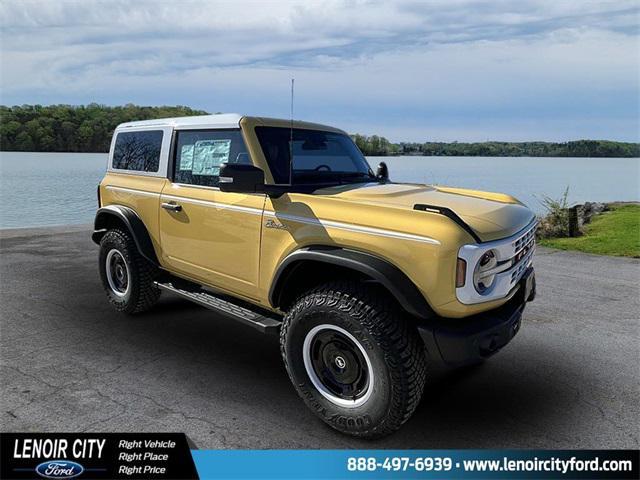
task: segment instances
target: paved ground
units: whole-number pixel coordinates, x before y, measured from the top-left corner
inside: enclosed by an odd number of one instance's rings
[[[395,435],[377,442],[357,441],[333,432],[310,414],[293,391],[280,360],[276,340],[167,295],[152,313],[133,319],[116,314],[107,304],[97,276],[97,250],[85,230],[65,233],[55,230],[0,231],[1,431],[185,431],[200,448],[536,448],[638,448],[640,444],[639,295],[640,261],[543,250],[536,257],[539,298],[528,307],[521,332],[507,348],[483,366],[453,372],[435,366],[425,397],[414,417]]]

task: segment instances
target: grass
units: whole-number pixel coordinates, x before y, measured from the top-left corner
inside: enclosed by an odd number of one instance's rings
[[[612,205],[610,210],[594,217],[591,223],[585,226],[583,236],[574,238],[552,238],[540,240],[539,245],[564,250],[575,250],[583,252],[604,255],[622,256],[640,258],[640,204],[627,204],[625,205]]]

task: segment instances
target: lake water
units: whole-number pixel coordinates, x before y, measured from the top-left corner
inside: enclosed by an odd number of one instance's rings
[[[539,213],[543,209],[539,201],[543,195],[559,198],[566,187],[570,187],[570,202],[631,200],[640,201],[640,159],[600,158],[534,158],[512,157],[368,157],[373,169],[382,158],[389,166],[391,180],[395,181],[429,183],[511,193]],[[26,153],[0,152],[0,228],[26,227],[92,223],[96,208],[96,188],[105,171],[107,154],[51,153]]]

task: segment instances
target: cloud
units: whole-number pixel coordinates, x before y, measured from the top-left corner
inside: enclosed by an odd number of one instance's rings
[[[587,137],[595,135],[625,139],[638,139],[638,52],[638,7],[636,1],[522,2],[416,1],[380,2],[367,1],[239,2],[182,1],[61,1],[57,2],[11,1],[0,3],[0,25],[2,29],[2,103],[102,102],[111,104],[126,102],[157,104],[181,103],[214,111],[233,111],[285,116],[288,112],[289,78],[297,78],[296,112],[305,118],[337,123],[353,131],[385,134],[398,139],[420,139],[442,135],[442,139]]]

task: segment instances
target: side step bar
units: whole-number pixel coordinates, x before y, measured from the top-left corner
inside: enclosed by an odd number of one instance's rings
[[[187,284],[184,282],[154,282],[159,289],[171,292],[209,309],[225,315],[257,329],[263,333],[278,334],[282,321],[274,314],[259,312],[257,308],[243,302],[227,297],[223,297],[202,289],[195,285]]]

